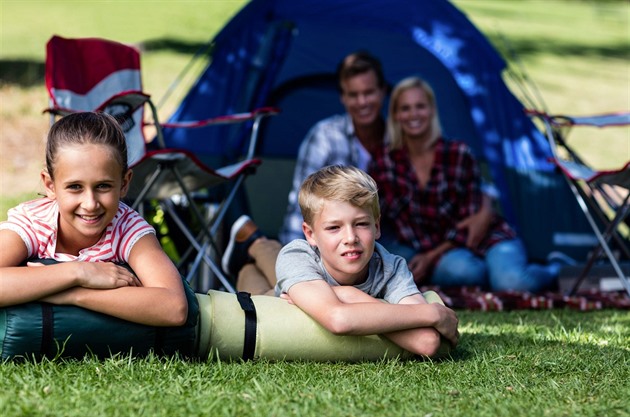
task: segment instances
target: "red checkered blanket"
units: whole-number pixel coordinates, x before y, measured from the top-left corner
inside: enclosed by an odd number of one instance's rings
[[[460,309],[486,311],[537,310],[560,308],[567,308],[582,311],[588,311],[606,309],[617,309],[630,310],[630,297],[625,291],[603,292],[596,290],[584,290],[573,296],[569,296],[558,293],[549,292],[542,294],[533,294],[525,292],[510,291],[498,292],[490,292],[484,291],[477,287],[464,287],[444,289],[433,286],[423,286],[422,291],[432,290],[437,292],[444,301],[446,305],[454,309]]]

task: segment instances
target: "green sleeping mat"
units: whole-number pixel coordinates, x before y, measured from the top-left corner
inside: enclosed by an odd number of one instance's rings
[[[194,292],[184,279],[184,285],[189,308],[187,322],[181,327],[157,327],[138,324],[79,307],[66,305],[57,305],[41,302],[32,302],[0,308],[0,359],[25,357],[38,359],[43,357],[52,358],[57,357],[80,358],[88,354],[104,357],[120,353],[130,353],[136,356],[142,356],[151,351],[161,355],[170,355],[179,354],[185,357],[196,357],[196,331],[198,326],[199,312],[197,300]]]

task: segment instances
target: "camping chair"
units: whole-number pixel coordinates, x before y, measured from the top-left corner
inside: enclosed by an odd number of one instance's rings
[[[236,292],[207,249],[211,247],[218,253],[217,231],[246,176],[253,174],[261,160],[253,158],[260,124],[265,117],[278,113],[275,109],[265,108],[250,112],[217,117],[205,120],[170,124],[160,124],[157,111],[148,94],[142,92],[139,52],[135,48],[116,42],[95,38],[69,39],[53,36],[47,44],[46,67],[46,85],[50,99],[51,122],[72,112],[83,111],[103,111],[113,115],[120,121],[127,139],[129,165],[134,173],[127,197],[132,208],[144,213],[145,205],[155,201],[172,217],[192,249],[199,251],[198,258],[192,266],[179,262],[178,267],[190,282],[197,274],[203,260],[227,291]],[[204,126],[233,124],[246,122],[251,131],[245,156],[215,169],[205,164],[195,155],[184,149],[166,148],[162,134],[162,128],[196,128]],[[219,195],[223,200],[214,202],[216,208],[210,215],[199,209],[194,192],[228,185],[229,191]],[[199,228],[198,233],[192,230],[189,222],[184,221],[178,213],[183,205],[176,206],[175,201],[182,201]],[[145,139],[145,128],[149,124],[155,129],[155,137],[150,150]],[[149,107],[152,123],[145,122],[144,108]]]
[[[578,117],[554,115],[529,110],[530,115],[542,121],[547,138],[553,153],[553,163],[560,169],[593,231],[597,240],[596,246],[588,256],[587,262],[569,292],[570,296],[576,293],[591,270],[595,262],[603,252],[611,265],[626,291],[630,296],[630,278],[623,272],[617,257],[613,252],[613,248],[618,249],[620,259],[630,259],[630,244],[627,229],[625,233],[620,229],[627,225],[630,214],[630,161],[626,162],[620,169],[599,171],[590,167],[567,143],[567,130],[574,126],[593,126],[602,127],[609,126],[630,125],[630,113],[601,115],[590,117]]]

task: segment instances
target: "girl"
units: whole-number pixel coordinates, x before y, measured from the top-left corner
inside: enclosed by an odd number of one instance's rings
[[[479,168],[468,146],[462,142],[446,140],[442,137],[435,97],[429,85],[418,77],[411,77],[400,81],[391,94],[388,122],[389,146],[375,157],[376,167],[371,171],[379,187],[384,221],[393,226],[397,236],[382,238],[381,243],[392,252],[406,257],[417,284],[427,282],[442,286],[480,286],[496,290],[513,290],[537,292],[554,285],[560,266],[555,264],[547,266],[528,264],[524,246],[510,227],[501,217],[493,214],[485,233],[474,248],[467,247],[468,231],[457,226],[463,219],[478,211],[483,199]]]
[[[49,131],[46,147],[46,167],[41,174],[47,197],[23,203],[8,211],[8,220],[0,224],[0,307],[38,300],[56,304],[70,304],[142,324],[158,326],[178,326],[185,323],[188,309],[181,278],[177,270],[160,246],[153,229],[139,214],[120,201],[127,192],[133,174],[127,164],[127,151],[124,133],[114,118],[104,113],[85,112],[68,115],[55,123]],[[32,263],[22,266],[25,261],[36,258],[62,261],[48,266]],[[136,275],[117,264],[127,263]]]

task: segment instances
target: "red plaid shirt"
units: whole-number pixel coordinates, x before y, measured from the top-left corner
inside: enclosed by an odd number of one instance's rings
[[[450,241],[456,246],[466,246],[467,230],[457,230],[455,224],[480,210],[482,202],[481,179],[478,165],[468,146],[462,142],[445,140],[441,138],[435,142],[435,157],[429,180],[425,188],[420,189],[415,171],[404,149],[390,151],[384,148],[376,153],[370,168],[370,173],[378,184],[383,222],[394,225],[399,241],[414,248],[420,252],[425,252],[434,248],[444,241]],[[500,241],[515,238],[515,233],[501,217],[495,216],[485,237],[477,249],[478,255],[483,255],[491,246]]]

